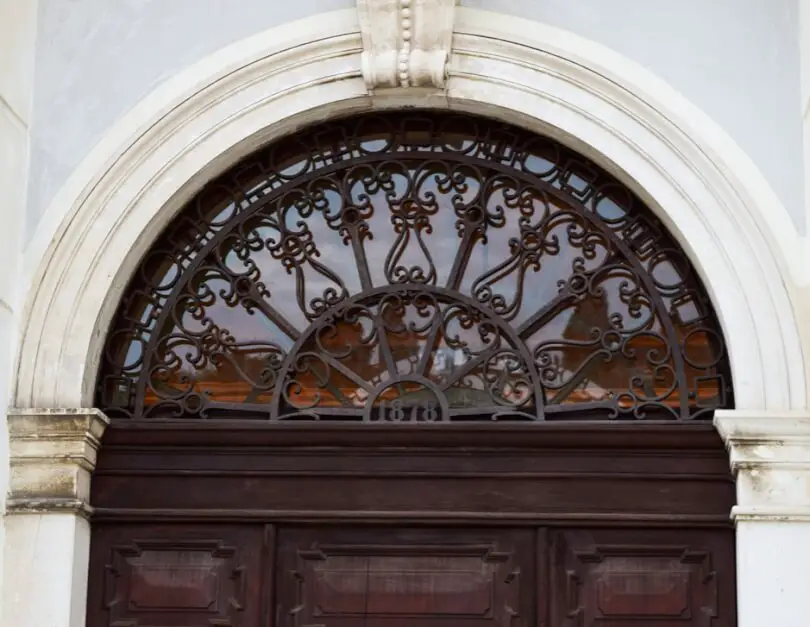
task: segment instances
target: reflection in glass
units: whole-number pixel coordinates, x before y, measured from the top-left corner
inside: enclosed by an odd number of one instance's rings
[[[106,344],[98,390],[99,403],[114,418],[249,418],[388,421],[529,420],[560,418],[699,418],[733,402],[723,339],[711,306],[686,257],[658,222],[625,186],[556,142],[501,124],[473,117],[418,113],[367,116],[326,124],[269,146],[207,186],[186,208],[143,261],[121,305]]]

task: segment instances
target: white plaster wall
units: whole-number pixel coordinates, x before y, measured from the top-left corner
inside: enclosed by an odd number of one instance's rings
[[[6,547],[5,571],[8,579],[14,578],[14,585],[6,586],[0,604],[0,625],[14,627],[79,627],[85,625],[87,586],[86,564],[89,558],[89,522],[70,513],[49,513],[41,515],[11,516],[7,518],[8,534],[17,541]]]
[[[108,128],[160,82],[201,58],[228,44],[285,22],[324,11],[353,6],[355,0],[39,0],[39,14],[28,209],[25,232],[28,239],[40,217],[58,189]]]
[[[804,227],[802,122],[798,22],[799,0],[691,0],[642,2],[638,0],[463,0],[461,4],[547,22],[607,45],[654,71],[715,119],[744,149],[764,173],[802,232]],[[105,132],[124,113],[165,78],[224,45],[280,23],[324,11],[354,5],[352,0],[40,0],[28,207],[24,233],[28,239],[49,202],[71,172]]]
[[[610,47],[651,70],[669,83],[721,125],[751,157],[777,193],[801,232],[805,232],[802,154],[802,115],[798,21],[800,0],[461,0],[462,5],[510,14],[551,24],[571,31]]]
[[[805,212],[808,225],[810,225],[810,0],[800,0],[799,19],[800,65],[801,104],[803,132],[804,164]],[[806,294],[808,303],[810,303],[810,294]]]
[[[0,0],[0,222],[0,296],[0,590],[3,589],[3,568],[5,551],[5,520],[1,517],[4,511],[9,478],[9,456],[6,414],[9,398],[11,372],[17,346],[15,341],[17,317],[21,296],[16,280],[21,261],[21,232],[26,199],[24,183],[28,164],[28,145],[32,96],[36,26],[36,0]],[[0,596],[0,613],[4,601]]]

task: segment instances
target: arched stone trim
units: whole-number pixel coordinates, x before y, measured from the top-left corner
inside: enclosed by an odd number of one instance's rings
[[[361,72],[362,43],[355,10],[324,14],[283,26],[230,47],[198,63],[155,92],[120,122],[85,161],[49,207],[26,259],[26,284],[31,287],[26,310],[14,402],[17,407],[80,407],[91,403],[99,351],[115,304],[135,264],[157,234],[202,183],[268,139],[324,117],[383,107],[424,106],[461,109],[497,117],[555,136],[594,159],[632,186],[663,220],[687,250],[713,296],[730,348],[738,408],[775,409],[804,407],[806,401],[805,368],[791,288],[800,279],[799,238],[778,200],[743,152],[704,115],[648,72],[598,45],[553,28],[514,18],[458,7],[448,79],[444,89],[392,89],[369,94]]]

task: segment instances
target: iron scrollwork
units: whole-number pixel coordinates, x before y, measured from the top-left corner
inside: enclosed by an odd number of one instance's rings
[[[162,236],[136,272],[107,339],[98,386],[98,403],[112,418],[230,418],[434,422],[471,420],[618,419],[695,419],[732,404],[728,361],[721,332],[707,295],[685,256],[651,212],[624,186],[589,161],[557,143],[504,124],[468,116],[420,112],[363,116],[324,124],[264,148],[204,188]]]

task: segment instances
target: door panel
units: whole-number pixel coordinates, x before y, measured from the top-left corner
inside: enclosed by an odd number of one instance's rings
[[[610,528],[578,529],[520,529],[299,526],[280,527],[257,523],[235,524],[94,525],[87,627],[496,627],[734,627],[736,619],[734,569],[734,535],[727,530],[699,530]]]
[[[285,627],[310,627],[318,624],[327,627],[432,627],[471,626],[516,627],[533,625],[534,545],[532,532],[507,530],[485,531],[449,529],[438,530],[402,529],[282,529],[279,534],[277,579],[279,587],[277,625]]]
[[[631,624],[635,627],[730,627],[736,624],[733,535],[727,533],[660,530],[571,530],[553,532],[551,577],[552,623],[555,627],[622,627]]]
[[[135,627],[252,627],[259,624],[261,608],[261,564],[264,546],[262,528],[257,526],[199,525],[126,525],[94,529],[91,557],[91,577],[88,604],[88,627]]]

